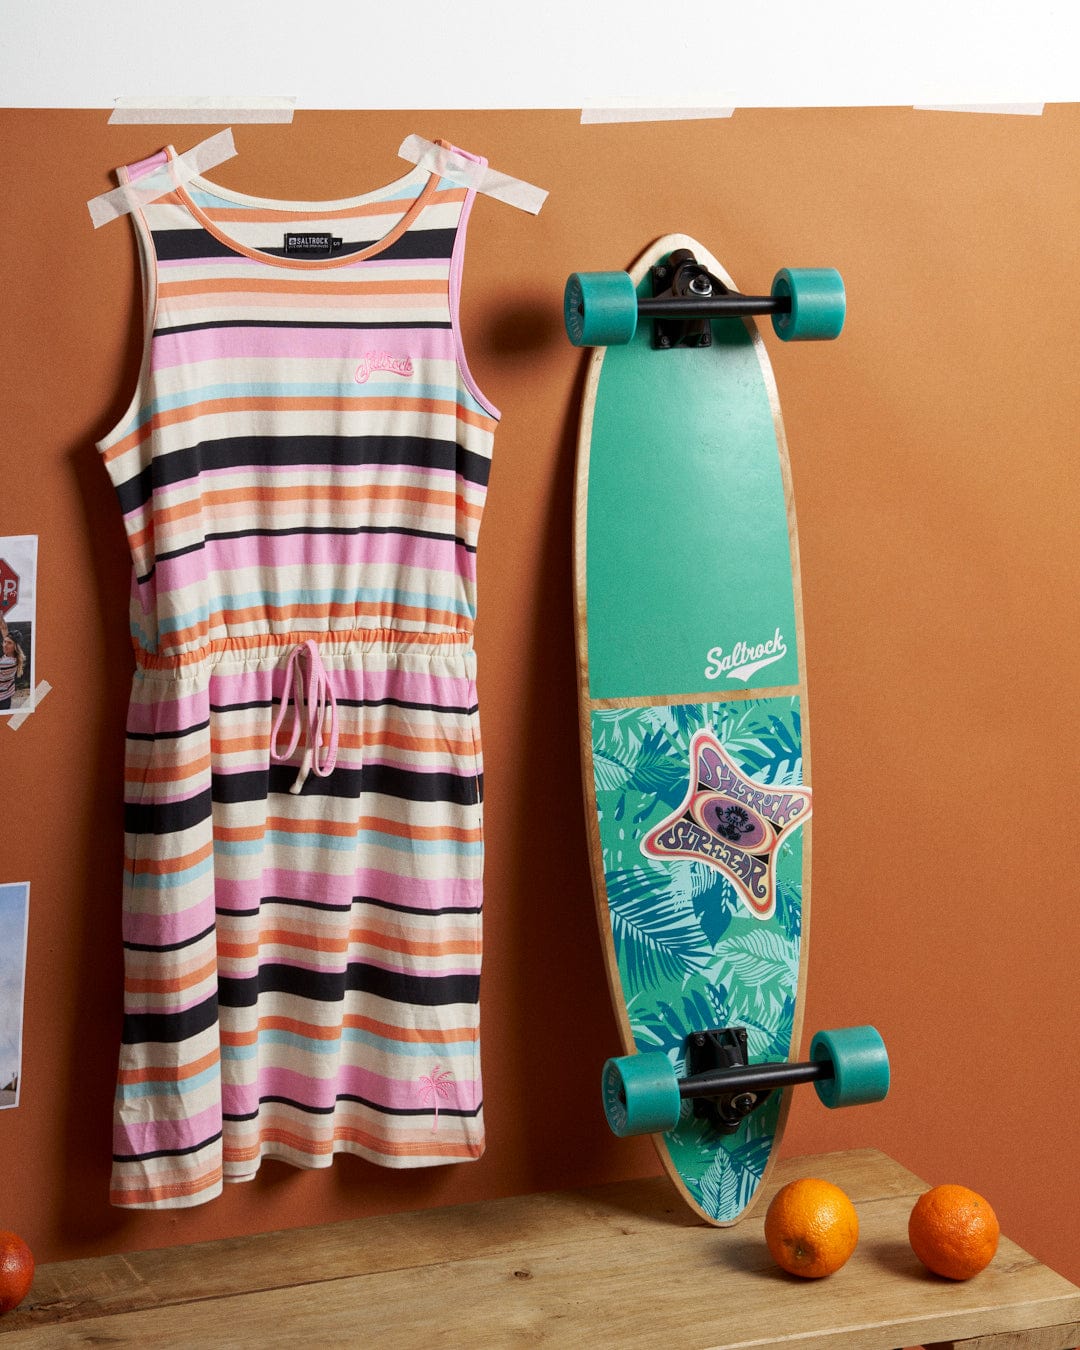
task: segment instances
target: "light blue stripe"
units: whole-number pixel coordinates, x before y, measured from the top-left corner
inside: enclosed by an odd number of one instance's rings
[[[251,210],[259,209],[258,205],[222,197],[199,187],[194,183],[188,183],[188,193],[196,204],[204,208],[215,208]],[[388,202],[406,200],[414,200],[418,196],[416,181],[407,182],[393,191],[378,194],[377,200]],[[317,208],[321,205],[325,207],[327,203],[314,203],[316,209],[310,215],[311,222],[321,220]],[[282,227],[297,229],[298,224]],[[447,186],[454,187],[452,183],[447,182]],[[440,188],[445,180],[440,180]]]
[[[222,1046],[222,1060],[243,1061],[257,1058],[261,1045],[270,1044],[300,1049],[306,1053],[324,1056],[339,1055],[341,1043],[361,1044],[387,1052],[398,1057],[412,1057],[425,1060],[436,1060],[441,1063],[471,1060],[475,1052],[475,1042],[464,1042],[452,1048],[424,1043],[401,1042],[354,1028],[342,1028],[339,1038],[328,1040],[280,1030],[260,1031],[257,1043],[241,1046]]]
[[[149,1097],[169,1097],[182,1098],[216,1081],[220,1073],[220,1067],[215,1064],[195,1076],[173,1083],[154,1082],[119,1085],[117,1094],[124,1102]]]
[[[249,397],[336,397],[356,400],[359,404],[367,397],[403,396],[452,402],[469,411],[484,411],[469,391],[451,386],[406,384],[400,377],[396,382],[373,378],[362,385],[351,379],[334,382],[304,382],[282,383],[272,382],[220,384],[187,389],[168,395],[163,395],[142,407],[125,429],[125,434],[129,434],[158,414],[196,405],[204,401]]]
[[[188,884],[192,881],[213,871],[214,859],[210,857],[177,873],[160,874],[152,873],[142,873],[132,876],[131,883],[135,888],[172,888]]]
[[[214,841],[217,855],[242,856],[259,854],[266,845],[309,848],[314,845],[323,849],[348,852],[354,851],[358,845],[380,846],[404,853],[435,856],[449,854],[461,856],[481,856],[483,846],[479,841],[435,840],[412,840],[375,831],[363,830],[349,836],[323,835],[316,830],[308,832],[293,831],[287,832],[267,831],[261,840]]]

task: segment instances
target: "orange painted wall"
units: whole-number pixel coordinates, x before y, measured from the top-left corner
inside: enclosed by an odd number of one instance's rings
[[[961,1180],[990,1196],[1009,1235],[1074,1280],[1080,1280],[1077,1031],[1080,845],[1072,814],[1080,798],[1078,464],[1080,408],[1079,104],[1029,118],[899,110],[740,111],[729,121],[582,127],[575,112],[300,113],[292,126],[237,128],[238,157],[214,172],[220,181],[270,196],[339,197],[399,175],[396,147],[407,132],[445,136],[552,192],[538,219],[482,199],[472,222],[463,312],[474,373],[504,413],[480,551],[480,688],[487,775],[487,919],[483,1007],[489,1150],[480,1163],[425,1173],[388,1173],[350,1157],[317,1174],[268,1163],[257,1180],[198,1210],[129,1215],[106,1206],[111,1094],[119,1033],[122,727],[132,662],[126,634],[127,558],[118,509],[92,445],[125,407],[138,362],[135,248],[126,222],[93,232],[83,202],[111,185],[106,170],[170,140],[192,145],[202,129],[109,128],[102,112],[0,112],[5,212],[2,270],[4,411],[0,532],[40,535],[38,673],[54,690],[19,731],[0,726],[4,770],[2,880],[32,882],[23,1105],[0,1113],[0,1225],[24,1232],[42,1259],[156,1246],[613,1179],[658,1170],[648,1142],[611,1139],[598,1109],[598,1066],[614,1047],[585,857],[577,752],[569,555],[573,454],[585,359],[561,334],[561,287],[568,271],[624,267],[656,235],[680,229],[705,240],[747,291],[766,287],[777,265],[837,265],[848,283],[849,323],[840,343],[782,347],[767,334],[785,410],[801,533],[815,793],[814,894],[806,1029],[873,1020],[890,1043],[895,1089],[883,1105],[832,1115],[804,1090],[792,1112],[785,1153],[877,1145],[931,1181]]]

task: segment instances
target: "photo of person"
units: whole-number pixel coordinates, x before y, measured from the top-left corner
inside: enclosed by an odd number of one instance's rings
[[[23,643],[23,635],[18,629],[9,629],[5,623],[0,622],[0,712],[11,712],[17,693],[23,696],[19,699],[20,704],[24,703],[27,693],[29,665]]]
[[[32,710],[35,691],[33,637],[36,601],[37,536],[0,536],[0,716]]]
[[[29,883],[0,884],[0,1109],[16,1107],[19,1103],[27,923],[28,913]]]

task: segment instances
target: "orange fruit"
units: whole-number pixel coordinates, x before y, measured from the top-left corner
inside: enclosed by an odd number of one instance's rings
[[[786,1271],[807,1278],[819,1278],[835,1272],[848,1260],[858,1241],[859,1227],[857,1214],[851,1201],[844,1191],[830,1182],[814,1178],[803,1178],[787,1184],[777,1192],[767,1210],[764,1227],[766,1242],[775,1261]]]
[[[0,1231],[0,1315],[17,1307],[29,1292],[34,1272],[34,1258],[29,1248],[22,1238],[10,1231]]]
[[[933,1188],[919,1197],[909,1217],[909,1240],[916,1257],[934,1273],[955,1280],[967,1280],[986,1267],[996,1252],[1000,1231],[998,1220],[991,1206],[982,1196],[962,1185],[944,1184]]]

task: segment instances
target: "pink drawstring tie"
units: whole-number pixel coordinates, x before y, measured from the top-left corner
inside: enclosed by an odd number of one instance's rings
[[[300,794],[310,771],[325,779],[336,765],[338,742],[338,723],[336,701],[329,675],[323,663],[317,644],[310,639],[291,648],[285,668],[284,685],[272,731],[270,753],[273,760],[280,762],[288,760],[303,738],[303,756],[296,778],[289,790],[291,794]],[[278,749],[278,736],[290,702],[295,704],[292,732],[288,746],[283,752]],[[329,720],[329,744],[324,743],[324,729]],[[306,679],[303,662],[305,653],[307,657]]]

